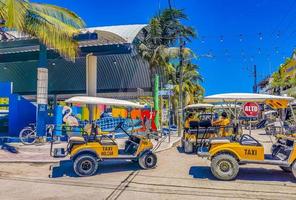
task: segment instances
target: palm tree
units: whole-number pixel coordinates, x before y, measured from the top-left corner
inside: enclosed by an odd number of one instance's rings
[[[185,38],[189,41],[191,37],[195,37],[195,33],[193,28],[181,24],[180,20],[187,19],[187,17],[182,10],[174,9],[166,9],[158,15],[152,18],[146,31],[144,34],[144,39],[140,42],[138,46],[138,50],[141,56],[149,62],[151,73],[153,78],[159,69],[163,68],[165,69],[171,58],[176,58],[179,54],[178,48],[172,48],[176,43],[178,38],[181,36]]]
[[[174,9],[166,9],[158,15],[152,18],[147,29],[144,33],[144,38],[138,46],[138,50],[140,55],[149,62],[150,69],[151,75],[151,80],[152,90],[154,90],[154,80],[158,72],[161,71],[165,73],[168,69],[169,63],[171,59],[179,56],[180,52],[179,48],[172,47],[178,43],[178,39],[181,37],[190,42],[190,37],[195,37],[195,33],[194,29],[181,23],[181,20],[187,20],[187,17],[182,10]],[[159,97],[154,96],[155,100]],[[158,119],[158,117],[155,118]]]
[[[198,73],[199,68],[196,64],[190,63],[188,63],[183,66],[183,80],[182,89],[183,97],[185,105],[196,103],[199,101],[201,96],[203,96],[204,90],[204,89],[200,84],[203,80],[202,76]],[[177,111],[179,97],[180,91],[179,79],[180,75],[180,66],[176,65],[172,65],[170,66],[170,70],[168,73],[169,79],[169,83],[173,85],[174,85],[173,92],[174,90],[174,94],[172,97],[173,106],[175,111]],[[177,113],[174,114],[177,115]]]
[[[11,30],[15,30],[24,34],[34,37],[38,38],[40,42],[51,48],[55,49],[63,56],[69,59],[74,60],[77,54],[78,48],[78,44],[73,38],[74,35],[79,33],[79,28],[84,27],[84,23],[82,19],[74,13],[64,8],[53,5],[38,3],[32,3],[26,0],[0,0],[0,19],[2,22],[1,26],[3,31]]]
[[[285,87],[289,84],[289,80],[282,74],[284,73],[281,73],[281,66],[280,69],[272,74],[272,79],[271,86],[275,94],[276,94],[280,95],[284,87]]]
[[[62,56],[74,61],[78,51],[78,43],[73,39],[74,35],[79,33],[79,28],[83,28],[84,24],[83,20],[74,13],[64,8],[48,4],[32,3],[27,0],[0,0],[0,13],[1,29],[2,31],[13,30],[30,36],[39,39],[40,43],[40,63],[46,67],[46,46],[54,49]],[[37,119],[37,135],[40,136],[46,132],[45,118],[44,114],[46,110],[46,106],[44,101],[40,102],[39,103],[37,98],[38,106]],[[37,87],[37,96],[42,93],[42,87]],[[48,80],[44,80],[43,84],[47,86],[48,84]],[[44,95],[45,99],[46,95]]]

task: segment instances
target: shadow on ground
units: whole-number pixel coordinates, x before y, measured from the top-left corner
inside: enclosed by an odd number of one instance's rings
[[[190,155],[191,154],[196,155],[196,148],[193,149],[193,152],[189,153],[187,153],[183,150],[185,149],[183,148],[179,146],[178,145],[177,149],[179,153],[181,153]]]
[[[273,169],[257,168],[240,168],[239,175],[238,173],[237,180],[262,181],[270,181],[287,182],[291,182],[296,183],[296,181],[292,173],[287,173],[280,170]],[[211,167],[203,166],[192,166],[189,171],[189,175],[193,176],[193,178],[202,179],[217,180],[212,174],[210,168]]]
[[[108,161],[101,162],[100,161],[98,170],[96,175],[101,174],[117,172],[128,171],[135,171],[140,169],[140,168],[137,163],[134,163],[130,161],[118,161],[110,160]],[[60,161],[60,163],[55,165],[52,165],[51,170],[51,178],[56,178],[65,176],[74,177],[78,177],[75,173],[73,169],[73,162],[70,160],[63,160],[65,161]]]

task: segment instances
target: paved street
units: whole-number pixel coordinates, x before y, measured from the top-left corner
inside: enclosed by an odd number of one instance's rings
[[[179,151],[177,147],[172,149],[158,153],[159,162],[157,168],[152,170],[141,170],[134,164],[130,162],[115,162],[110,161],[101,164],[97,175],[92,177],[80,178],[75,177],[71,169],[71,164],[64,161],[61,166],[55,173],[56,178],[48,178],[49,172],[49,164],[0,164],[0,200],[21,199],[40,199],[44,200],[57,199],[142,199],[250,199],[296,199],[296,185],[294,180],[292,174],[286,173],[274,166],[263,168],[257,165],[248,165],[242,166],[237,180],[228,182],[217,181],[211,174],[208,161],[200,158],[193,154],[185,154]],[[68,173],[62,177],[63,171]]]

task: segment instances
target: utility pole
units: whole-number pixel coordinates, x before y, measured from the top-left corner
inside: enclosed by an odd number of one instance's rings
[[[253,89],[253,93],[257,93],[257,71],[256,66],[255,64],[253,70],[254,82]]]
[[[184,63],[183,51],[185,44],[180,34],[179,43],[180,43],[179,54],[179,74],[180,72],[179,77],[179,117],[178,132],[178,136],[180,136],[182,135],[183,115],[183,92],[182,88],[183,84],[183,61]]]
[[[169,9],[172,9],[171,0],[168,0]]]

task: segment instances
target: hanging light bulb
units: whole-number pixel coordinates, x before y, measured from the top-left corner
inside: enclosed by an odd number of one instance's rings
[[[214,57],[212,51],[212,49],[210,49],[207,55],[207,56],[211,58]]]
[[[261,54],[261,48],[258,48],[258,54]]]
[[[258,33],[260,41],[261,40],[263,40],[263,36],[261,32],[259,33]]]
[[[201,43],[205,43],[205,36],[202,36],[201,39]]]
[[[276,38],[279,39],[280,37],[280,31],[278,31],[276,35]]]
[[[275,47],[275,53],[278,54],[279,52],[279,51],[278,47]]]
[[[239,39],[241,43],[243,40],[243,35],[241,33],[239,37],[241,38]]]
[[[222,34],[220,37],[220,41],[221,43],[224,42],[224,38]]]
[[[241,50],[241,55],[244,56],[245,54],[244,50]]]
[[[225,49],[225,56],[226,56],[230,55],[228,53],[228,51],[229,50]]]

